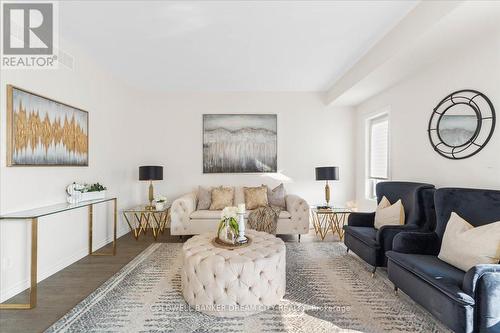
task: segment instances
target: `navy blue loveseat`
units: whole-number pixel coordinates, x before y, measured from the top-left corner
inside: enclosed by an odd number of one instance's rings
[[[394,237],[393,250],[386,253],[388,260],[388,277],[394,283],[395,288],[399,288],[439,319],[455,332],[500,332],[500,264],[478,265],[465,272],[438,259],[441,243],[446,226],[452,212],[455,212],[474,226],[479,226],[494,222],[500,221],[500,191],[472,189],[445,188],[436,190],[435,197],[435,204],[437,223],[435,232],[430,233],[414,232],[403,232]]]
[[[378,230],[374,228],[374,223],[375,213],[350,213],[348,220],[348,225],[344,227],[345,233],[344,242],[348,250],[351,250],[370,265],[374,266],[373,273],[377,267],[386,266],[387,260],[384,252],[392,249],[393,239],[400,232],[413,230],[428,231],[433,231],[435,224],[434,199],[434,185],[421,183],[389,181],[378,183],[376,187],[377,203],[381,201],[384,196],[392,203],[394,203],[401,198],[405,212],[405,225],[391,226],[383,226]]]

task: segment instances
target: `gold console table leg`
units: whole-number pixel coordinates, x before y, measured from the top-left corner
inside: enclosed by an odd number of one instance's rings
[[[31,309],[36,307],[37,301],[37,241],[38,221],[37,217],[31,220],[31,253],[30,276],[30,284],[29,299],[29,303],[9,304],[0,304],[0,309]]]
[[[116,255],[116,247],[117,225],[117,200],[116,198],[112,200],[114,205],[113,214],[114,214],[113,219],[113,240],[112,251],[105,253],[100,252],[98,253],[92,251],[93,226],[93,205],[88,205],[88,214],[89,236],[88,234],[89,242],[89,256],[112,256]]]

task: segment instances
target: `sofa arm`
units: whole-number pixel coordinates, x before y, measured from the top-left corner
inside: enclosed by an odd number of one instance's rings
[[[477,332],[498,332],[499,328],[500,318],[500,264],[481,264],[474,267],[467,271],[464,278],[463,285],[463,290],[475,299],[475,326],[477,325]]]
[[[305,234],[309,232],[310,220],[309,222],[310,214],[310,209],[309,205],[305,200],[300,197],[296,195],[287,195],[285,198],[287,211],[291,214],[291,223],[297,226],[297,230],[298,230],[300,234]]]
[[[411,254],[438,255],[440,248],[440,242],[439,238],[436,233],[432,232],[433,233],[413,231],[415,232],[401,232],[394,236],[392,247],[393,246],[392,250],[397,252]]]
[[[393,241],[396,235],[402,232],[418,231],[418,226],[414,225],[386,225],[388,226],[383,226],[378,230],[376,238],[379,245],[386,251],[392,250],[393,246]]]
[[[369,227],[373,228],[374,226],[375,213],[374,212],[370,213],[361,213],[355,212],[349,214],[347,226],[365,227]]]
[[[170,231],[172,235],[182,235],[184,230],[186,229],[187,223],[189,223],[189,218],[190,214],[196,210],[196,193],[194,192],[185,195],[175,200],[172,204],[170,212],[170,216],[171,224]]]

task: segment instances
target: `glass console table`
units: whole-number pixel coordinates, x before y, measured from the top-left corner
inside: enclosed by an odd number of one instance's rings
[[[47,216],[79,208],[88,207],[88,250],[89,255],[100,256],[106,255],[109,256],[114,256],[116,253],[117,215],[117,197],[99,199],[80,202],[75,204],[64,203],[6,214],[0,216],[0,221],[5,222],[9,220],[31,220],[31,252],[30,275],[30,282],[29,303],[17,304],[0,304],[0,309],[31,309],[36,306],[37,298],[37,257],[38,247],[37,243],[38,225],[38,218]],[[97,253],[92,251],[93,207],[96,204],[105,203],[107,202],[113,202],[114,206],[113,229],[113,243],[112,250],[107,253]]]

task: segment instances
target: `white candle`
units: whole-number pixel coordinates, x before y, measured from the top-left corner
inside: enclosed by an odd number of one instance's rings
[[[245,214],[245,205],[243,202],[242,204],[238,204],[238,213],[241,214]]]

